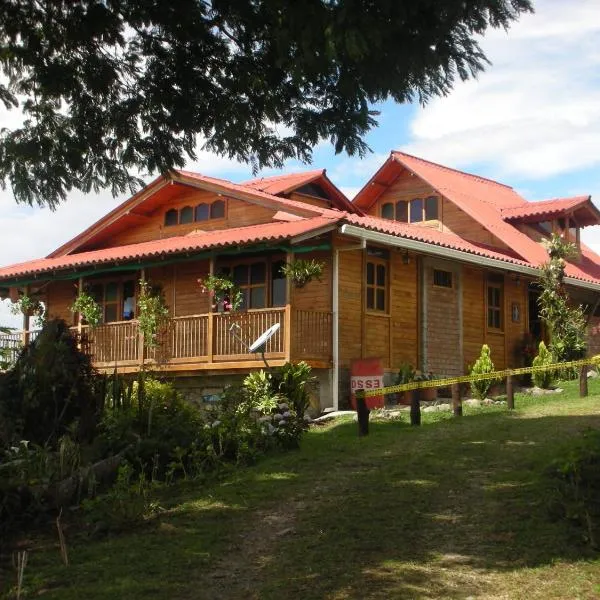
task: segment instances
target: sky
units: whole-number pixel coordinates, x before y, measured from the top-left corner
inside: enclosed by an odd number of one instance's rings
[[[290,161],[283,170],[287,172],[325,167],[329,176],[351,199],[384,161],[392,149],[399,149],[433,161],[495,179],[512,186],[529,201],[588,193],[600,207],[600,1],[593,0],[536,0],[535,14],[524,16],[508,30],[491,30],[480,43],[492,65],[476,79],[457,84],[448,96],[435,99],[425,106],[388,103],[376,107],[381,113],[378,126],[365,138],[373,151],[363,159],[335,153],[329,141],[322,141],[314,150],[313,165],[305,165]],[[126,196],[113,198],[109,191],[98,194],[73,193],[55,212],[16,204],[9,189],[0,192],[0,266],[44,256],[74,236],[125,200]],[[200,152],[198,160],[187,164],[187,169],[236,181],[252,178],[250,167],[207,152]],[[600,253],[600,226],[583,229],[582,239]],[[11,315],[6,301],[0,303],[0,325],[20,326],[20,318]],[[0,108],[0,126],[14,126],[20,116]],[[271,175],[276,171],[266,170],[261,175]]]

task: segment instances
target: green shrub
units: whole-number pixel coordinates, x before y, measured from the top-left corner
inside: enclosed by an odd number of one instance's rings
[[[535,386],[545,389],[549,389],[553,386],[556,374],[554,370],[548,370],[532,372],[532,379]],[[554,358],[551,352],[547,348],[544,342],[540,342],[537,356],[533,359],[532,364],[533,367],[541,367],[552,364],[554,362]]]
[[[92,367],[90,357],[78,349],[77,342],[65,322],[57,319],[47,322],[36,339],[22,351],[14,366],[0,378],[0,414],[9,421],[2,428],[3,438],[0,442],[7,446],[24,438],[35,444],[55,448],[61,436],[70,432],[71,426],[76,425],[76,436],[79,441],[90,441],[93,437],[100,412],[101,398],[101,379]]]
[[[588,431],[566,454],[552,464],[549,470],[549,475],[556,482],[553,507],[558,509],[558,516],[569,520],[577,524],[583,531],[583,538],[596,549],[600,547],[600,431]]]
[[[306,362],[301,361],[297,363],[287,363],[280,368],[276,373],[274,377],[275,381],[275,388],[290,404],[297,418],[303,422],[304,416],[310,404],[310,394],[316,384],[316,379],[312,374],[312,369]]]
[[[477,375],[494,372],[495,368],[491,358],[491,352],[489,346],[485,344],[482,347],[480,356],[475,362],[470,371],[470,375]],[[474,396],[479,399],[482,400],[486,398],[491,388],[499,380],[495,379],[485,379],[471,382],[471,389]]]

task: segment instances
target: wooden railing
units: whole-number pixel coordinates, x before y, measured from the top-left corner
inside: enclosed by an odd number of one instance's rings
[[[315,311],[295,310],[292,317],[292,326],[294,333],[292,348],[292,356],[304,359],[313,359],[330,360],[332,356],[332,313],[324,311],[320,312]]]
[[[136,367],[144,362],[167,365],[204,363],[208,365],[216,363],[230,364],[260,360],[259,356],[248,352],[249,345],[273,324],[280,323],[280,328],[267,343],[265,355],[268,360],[310,359],[330,362],[332,354],[332,315],[328,312],[291,310],[290,306],[235,313],[212,313],[171,318],[158,336],[158,346],[154,349],[146,349],[136,320],[111,323],[92,328],[86,326],[70,328],[80,338],[81,348],[92,356],[94,364],[101,368],[123,366]],[[0,347],[14,348],[17,354],[22,345],[22,333],[0,336]]]
[[[14,363],[25,345],[34,341],[37,337],[39,333],[39,330],[31,330],[29,331],[25,331],[13,332],[5,334],[0,334],[0,350],[6,350],[0,357],[0,364],[6,363],[10,365]]]

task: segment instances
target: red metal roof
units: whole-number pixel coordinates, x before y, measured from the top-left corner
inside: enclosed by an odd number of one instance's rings
[[[565,198],[558,198],[532,202],[528,202],[522,206],[509,208],[501,210],[502,216],[505,220],[538,220],[552,217],[568,211],[573,211],[583,207],[586,207],[597,213],[597,210],[591,201],[591,197],[588,195]]]
[[[305,234],[319,231],[335,224],[337,220],[324,217],[316,217],[290,222],[279,222],[213,231],[196,231],[186,235],[152,241],[72,254],[66,256],[34,260],[0,268],[0,280],[9,280],[61,270],[118,262],[128,262],[155,257],[193,252],[207,249],[286,240]]]
[[[308,184],[325,174],[325,169],[319,169],[304,172],[288,174],[283,174],[272,176],[253,179],[241,183],[240,185],[254,188],[275,195],[286,193]]]
[[[371,216],[348,215],[345,219],[350,224],[376,231],[409,239],[465,252],[516,264],[531,266],[527,262],[521,259],[519,255],[508,250],[505,251],[488,245],[469,241],[454,234],[427,227],[407,224]]]

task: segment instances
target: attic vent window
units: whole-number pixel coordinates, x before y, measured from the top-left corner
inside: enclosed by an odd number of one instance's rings
[[[451,271],[449,271],[434,269],[433,272],[433,282],[434,286],[440,287],[451,288],[453,287],[453,275]]]
[[[418,223],[426,221],[438,220],[439,216],[438,203],[438,197],[434,196],[430,196],[424,199],[422,198],[414,198],[410,201],[400,200],[395,203],[389,202],[381,204],[381,217],[386,219],[404,223]]]
[[[165,212],[164,225],[168,227],[178,225],[184,225],[204,221],[211,219],[221,219],[225,218],[226,208],[225,200],[216,200],[211,203],[200,203],[195,207],[189,206],[185,206],[178,210],[174,208]]]

